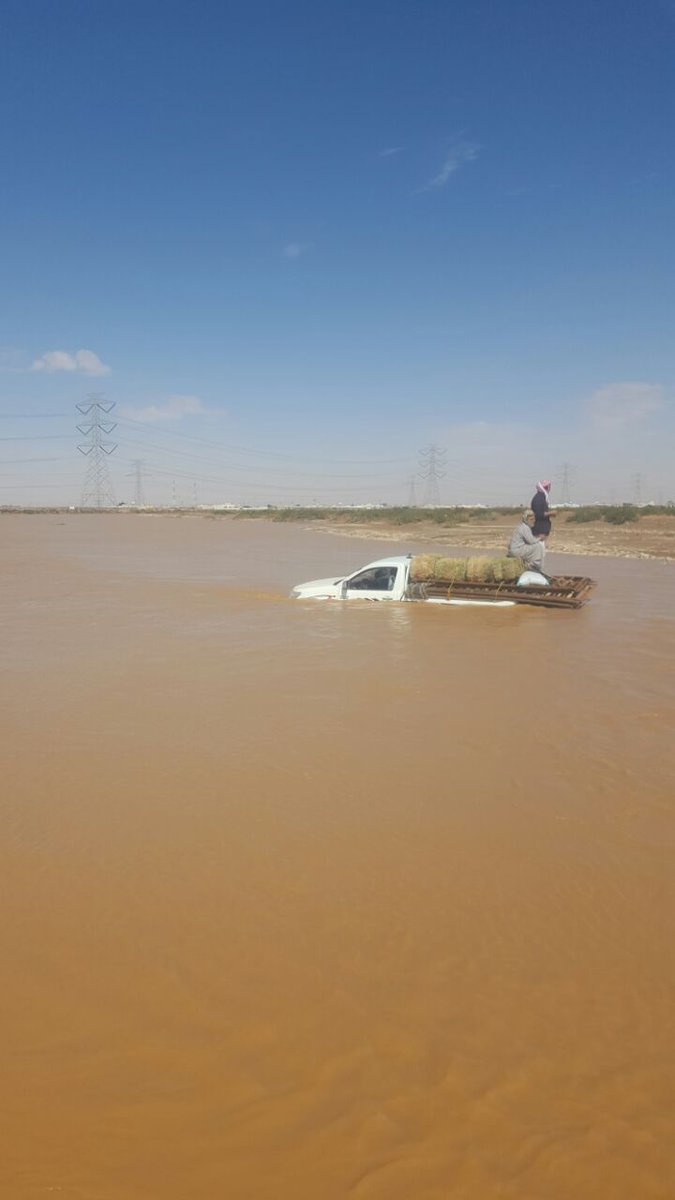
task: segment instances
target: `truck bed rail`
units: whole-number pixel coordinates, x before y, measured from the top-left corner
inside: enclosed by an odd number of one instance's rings
[[[410,583],[407,595],[410,600],[443,599],[456,599],[510,600],[516,603],[546,607],[578,609],[587,601],[596,582],[587,577],[567,576],[550,577],[550,585],[519,586],[511,582],[496,583],[492,582],[473,582],[459,581],[452,583],[434,581]]]

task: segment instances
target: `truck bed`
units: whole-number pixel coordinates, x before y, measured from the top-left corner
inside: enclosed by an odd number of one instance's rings
[[[518,586],[513,583],[473,582],[460,581],[452,583],[434,581],[410,583],[407,595],[410,600],[443,599],[455,599],[508,600],[518,603],[545,607],[578,609],[587,601],[596,583],[588,577],[566,576],[551,577],[549,586]]]

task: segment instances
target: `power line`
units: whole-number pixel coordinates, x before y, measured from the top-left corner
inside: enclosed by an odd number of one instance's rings
[[[306,461],[306,456],[290,455],[280,452],[264,451],[256,448],[216,442],[210,439],[184,433],[166,428],[161,430],[161,434],[176,437],[186,441],[191,441],[203,444],[215,449],[220,449],[253,455],[259,457],[268,457],[292,461]],[[313,459],[313,461],[337,465],[390,465],[404,463],[410,460],[402,458],[386,459],[363,459],[359,460],[339,459]],[[150,428],[147,422],[136,421],[130,418],[120,418],[118,424],[122,427],[130,426],[146,430]]]
[[[319,485],[305,486],[287,485],[272,483],[264,479],[260,481],[250,481],[238,482],[229,486],[238,489],[251,489],[259,491],[265,488],[268,492],[301,493],[311,493],[316,494]],[[162,476],[172,479],[195,481],[195,473],[176,471],[153,466],[152,471],[153,475]],[[325,489],[331,493],[348,496],[358,493],[366,493],[372,495],[375,490],[374,486],[362,486],[345,489],[332,487]],[[202,484],[211,484],[224,487],[226,483],[222,477],[203,475],[199,475],[197,481]],[[396,479],[389,482],[396,485]]]
[[[213,449],[252,455],[261,458],[275,458],[283,461],[296,462],[306,462],[310,456],[291,455],[224,443],[215,442],[210,439],[187,434],[175,430],[161,429],[160,436],[170,436],[186,442],[193,442]],[[359,465],[363,466],[378,465],[393,465],[408,462],[405,458],[351,460],[347,459],[321,459],[311,456],[311,460],[319,464],[331,464],[340,466]],[[0,437],[0,441],[27,441],[70,440],[70,435],[65,434],[43,435],[13,435]],[[126,418],[120,418],[116,423],[119,428],[130,427],[134,430],[150,431],[152,427],[146,422],[141,422]],[[158,442],[154,442],[151,447],[168,453],[188,455],[186,451],[174,451]],[[67,414],[39,414],[41,419],[56,416],[60,417]],[[231,469],[248,470],[247,465]],[[360,476],[334,476],[353,479]],[[126,439],[129,444],[143,444]],[[28,414],[19,414],[24,418]],[[7,420],[12,416],[7,414]]]
[[[250,464],[241,465],[218,459],[208,458],[186,450],[170,448],[154,442],[128,438],[120,438],[120,444],[126,446],[132,446],[161,453],[169,456],[185,458],[191,461],[218,467],[228,471],[245,472],[264,470],[266,475],[272,474],[297,477],[303,476],[314,478],[318,476],[322,479],[390,479],[390,476],[376,475],[369,472],[354,474],[328,474],[320,470],[312,471],[292,471],[288,468],[260,467]]]
[[[56,483],[43,483],[37,484],[25,483],[4,484],[0,486],[4,490],[31,490],[49,488],[64,488],[67,490],[74,490],[79,486],[62,482]]]
[[[16,465],[29,463],[60,462],[70,462],[71,458],[61,457],[42,457],[18,459],[0,460],[0,465]]]

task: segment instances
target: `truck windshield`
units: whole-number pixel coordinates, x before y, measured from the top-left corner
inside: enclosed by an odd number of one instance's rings
[[[386,567],[368,568],[347,581],[348,590],[388,591],[393,590],[397,572],[396,566]]]

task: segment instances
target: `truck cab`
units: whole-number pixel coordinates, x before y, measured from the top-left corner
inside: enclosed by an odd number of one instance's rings
[[[412,555],[390,557],[370,563],[348,576],[336,579],[332,578],[311,581],[294,586],[291,594],[293,598],[304,599],[356,599],[376,601],[388,600],[401,601],[405,598]]]

